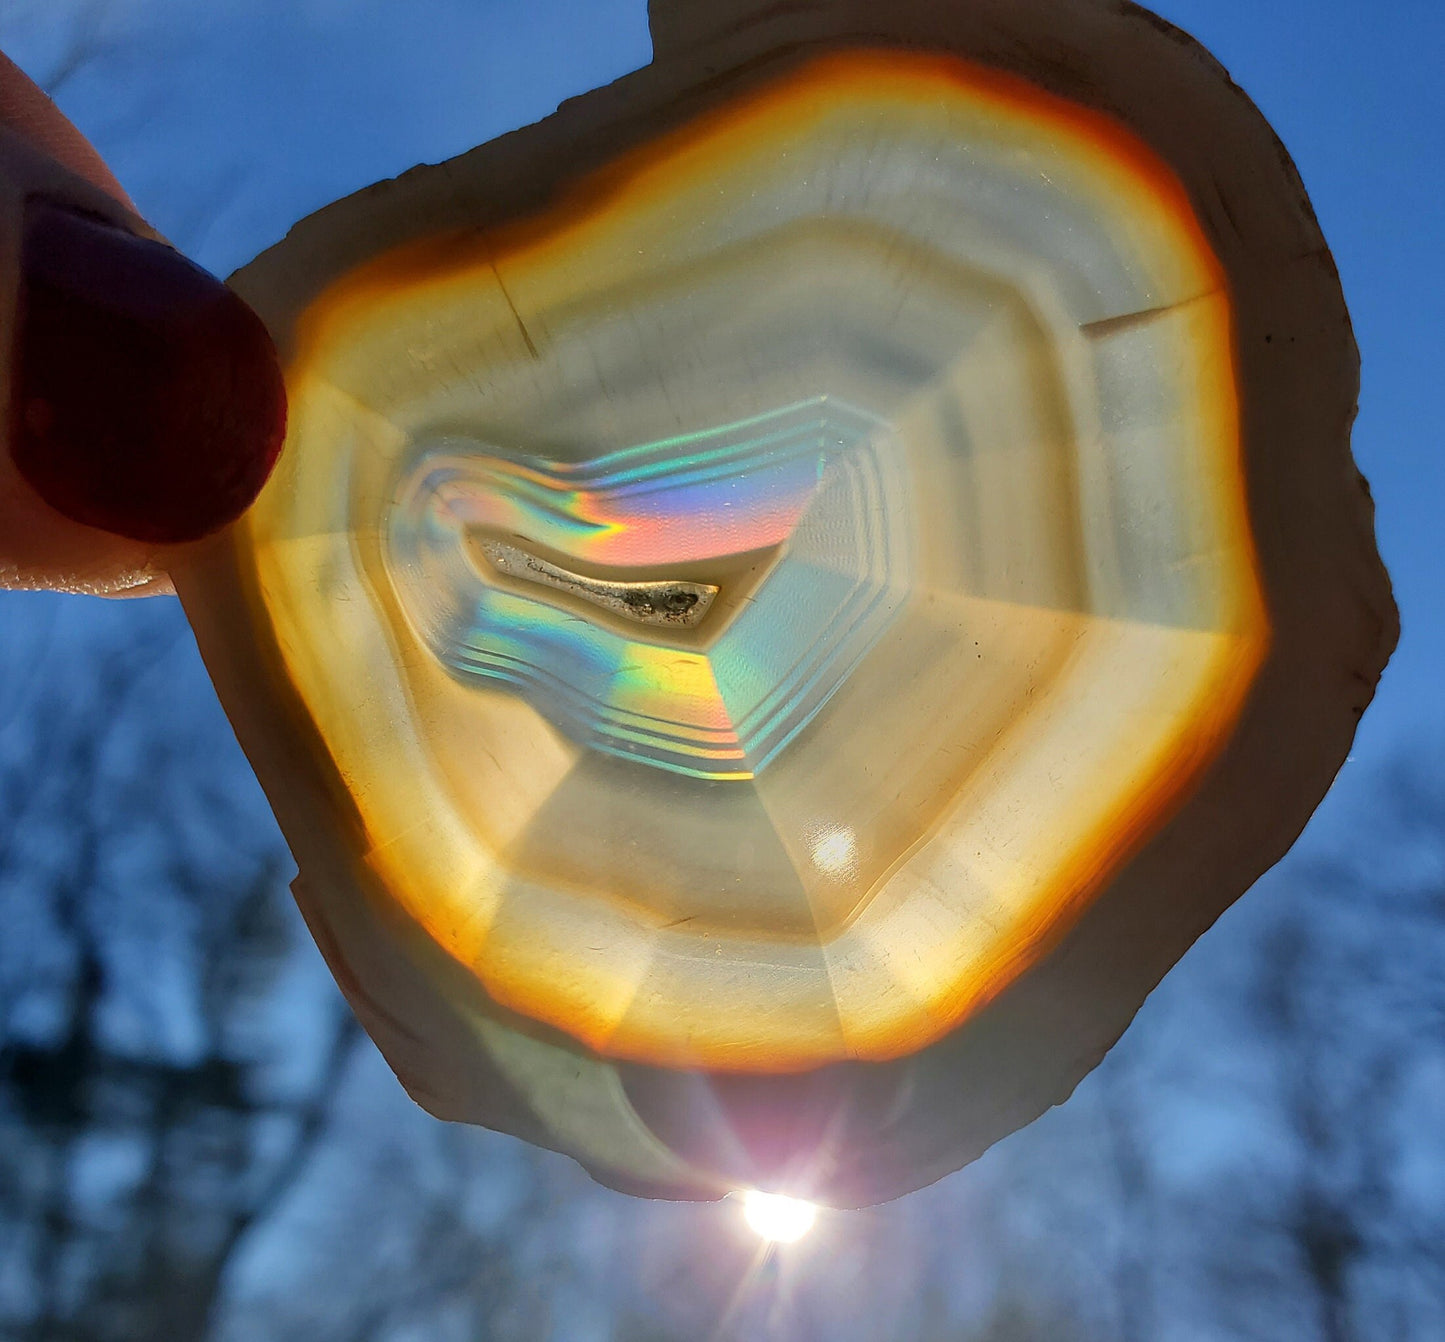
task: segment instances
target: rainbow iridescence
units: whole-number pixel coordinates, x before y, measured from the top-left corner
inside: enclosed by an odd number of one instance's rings
[[[503,456],[484,445],[445,441],[424,448],[401,486],[388,526],[390,569],[401,601],[425,645],[460,680],[477,677],[511,686],[581,745],[702,779],[753,778],[810,721],[889,623],[907,591],[910,558],[896,521],[908,511],[896,446],[880,421],[825,397],[745,421],[572,464]],[[506,587],[477,560],[468,536],[479,531],[616,575],[664,573],[669,565],[707,566],[736,556],[771,550],[766,575],[739,609],[702,629],[703,648],[636,635],[540,592]],[[720,565],[719,585],[728,592],[726,565]]]

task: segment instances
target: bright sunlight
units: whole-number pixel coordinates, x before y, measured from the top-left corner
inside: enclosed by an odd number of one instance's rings
[[[743,1213],[749,1227],[767,1242],[792,1243],[802,1238],[814,1225],[818,1209],[813,1203],[783,1195],[750,1190],[742,1194]]]

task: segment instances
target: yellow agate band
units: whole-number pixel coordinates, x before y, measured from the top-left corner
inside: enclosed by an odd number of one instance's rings
[[[1110,120],[955,57],[856,51],[819,57],[587,177],[546,213],[483,233],[433,239],[383,254],[331,285],[304,313],[288,378],[293,422],[282,466],[239,532],[283,665],[363,819],[369,865],[400,908],[503,1007],[559,1029],[605,1056],[681,1067],[772,1072],[907,1055],[946,1034],[1029,969],[1181,800],[1226,741],[1269,642],[1243,484],[1230,296],[1182,187],[1145,145]],[[639,621],[558,581],[526,584],[468,549],[478,534],[604,592],[657,584],[716,593],[696,624]]]

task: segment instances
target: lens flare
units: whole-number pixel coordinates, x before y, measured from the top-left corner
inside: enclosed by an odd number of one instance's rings
[[[744,1216],[749,1227],[764,1240],[773,1243],[795,1243],[811,1230],[816,1220],[818,1207],[811,1202],[782,1195],[749,1190],[741,1194]]]

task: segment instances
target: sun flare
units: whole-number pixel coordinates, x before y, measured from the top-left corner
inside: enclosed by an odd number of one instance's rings
[[[741,1194],[744,1216],[749,1227],[764,1240],[773,1243],[793,1243],[799,1240],[813,1228],[817,1215],[817,1206],[811,1202],[778,1194],[767,1193],[756,1190],[749,1190]]]

